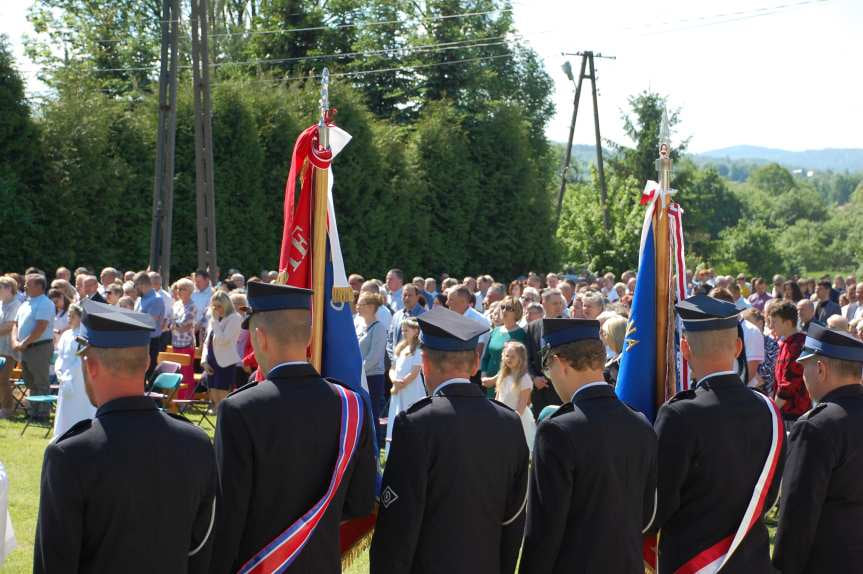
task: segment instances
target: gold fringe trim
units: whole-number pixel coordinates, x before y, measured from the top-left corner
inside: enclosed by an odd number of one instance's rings
[[[341,562],[342,571],[349,569],[353,562],[366,552],[370,546],[375,528],[373,528],[356,542],[347,552],[342,555]]]
[[[349,287],[333,287],[332,292],[332,303],[352,303],[354,299],[354,293],[352,288],[348,286]]]
[[[287,284],[288,276],[287,270],[286,269],[279,272],[275,281],[276,284],[284,285]]]

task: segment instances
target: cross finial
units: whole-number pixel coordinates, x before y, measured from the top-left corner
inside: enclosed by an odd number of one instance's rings
[[[666,107],[664,107],[659,136],[659,149],[661,157],[667,157],[670,152],[671,146],[671,140],[668,116]]]
[[[321,91],[320,104],[322,116],[325,116],[329,110],[329,87],[330,75],[327,67],[325,67],[322,72],[321,77]]]

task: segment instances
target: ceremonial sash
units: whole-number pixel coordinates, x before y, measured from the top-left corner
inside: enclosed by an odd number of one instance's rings
[[[361,400],[357,394],[339,385],[333,385],[338,392],[341,404],[341,420],[339,440],[339,451],[334,470],[329,486],[322,498],[308,511],[241,567],[237,574],[269,574],[282,572],[292,564],[312,535],[316,527],[324,515],[337,492],[353,454],[356,450],[362,430],[364,412]]]
[[[780,427],[780,416],[777,408],[769,398],[759,393],[753,393],[766,403],[771,415],[772,431],[771,446],[763,468],[754,489],[753,494],[742,521],[735,534],[727,537],[701,552],[689,560],[676,570],[675,574],[712,574],[720,571],[752,528],[759,521],[771,484],[772,484],[785,436]]]

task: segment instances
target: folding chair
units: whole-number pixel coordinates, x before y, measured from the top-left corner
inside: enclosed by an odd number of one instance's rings
[[[26,398],[31,405],[38,404],[45,404],[49,405],[49,411],[46,423],[38,422],[28,413],[26,418],[25,425],[21,432],[20,436],[23,436],[29,426],[34,426],[46,428],[44,438],[48,437],[53,428],[54,417],[56,412],[56,406],[58,398],[57,395],[32,395]]]
[[[172,404],[173,398],[177,391],[182,380],[182,375],[178,373],[163,373],[157,376],[152,385],[150,391],[146,393],[146,396],[159,400],[166,401],[168,409],[176,409]]]
[[[216,427],[210,417],[210,411],[212,404],[210,400],[205,398],[196,398],[194,399],[177,399],[172,402],[179,408],[179,414],[186,416],[191,419],[192,416],[200,416],[195,424],[202,428],[205,421],[214,431]]]
[[[10,377],[10,381],[12,385],[12,396],[15,403],[13,409],[13,413],[19,410],[26,411],[24,404],[28,391],[27,383],[23,379],[23,373],[20,363],[12,370]]]

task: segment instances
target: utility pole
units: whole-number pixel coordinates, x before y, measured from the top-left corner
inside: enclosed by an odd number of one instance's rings
[[[566,179],[570,165],[571,151],[583,79],[591,80],[593,104],[598,176],[600,184],[600,202],[603,218],[604,229],[608,231],[610,226],[607,203],[607,190],[605,181],[599,120],[594,58],[617,59],[612,56],[607,56],[589,51],[573,53],[563,53],[563,55],[577,55],[582,56],[581,66],[577,82],[573,106],[573,111],[562,173],[557,205],[557,224],[559,225],[566,184]],[[575,82],[570,63],[567,61],[563,66],[563,71],[571,82]]]
[[[153,213],[150,243],[149,268],[160,273],[165,283],[170,285],[173,194],[176,123],[176,101],[178,78],[178,31],[180,16],[179,0],[162,0],[162,9],[160,77],[159,78],[159,107],[153,200]]]
[[[217,260],[212,135],[212,123],[211,88],[209,78],[208,23],[208,0],[190,0],[191,13],[193,84],[194,99],[197,225],[198,268],[208,269],[211,275],[218,278],[219,274]]]

